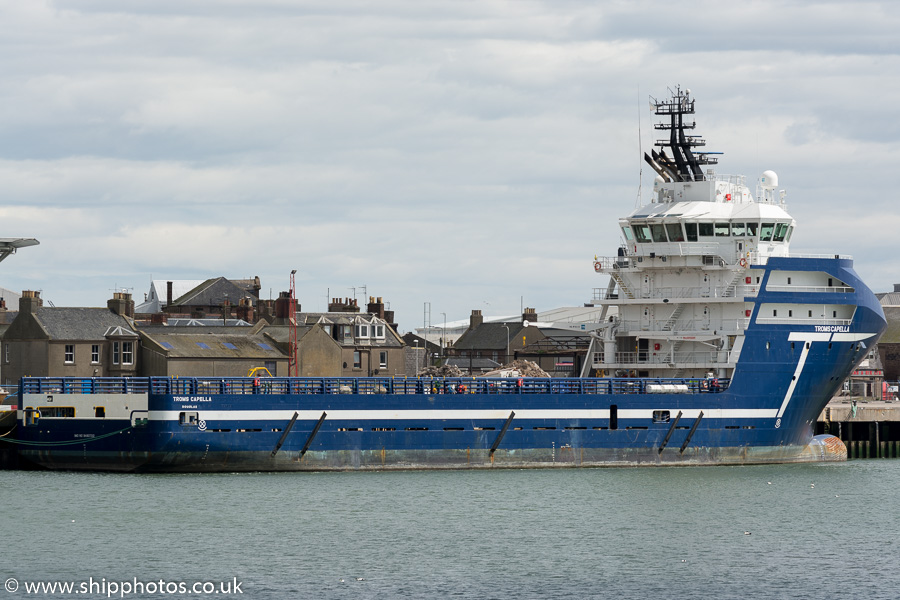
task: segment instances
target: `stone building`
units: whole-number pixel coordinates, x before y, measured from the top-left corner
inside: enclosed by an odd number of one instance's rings
[[[44,307],[39,292],[25,291],[19,300],[19,313],[3,334],[1,360],[4,385],[17,385],[21,376],[62,377],[95,377],[136,376],[140,358],[140,339],[134,328],[132,319],[134,304],[129,293],[116,293],[105,308]]]

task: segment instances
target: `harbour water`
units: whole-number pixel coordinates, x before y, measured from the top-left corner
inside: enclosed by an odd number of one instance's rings
[[[158,593],[172,583],[228,583],[227,597],[266,598],[833,598],[837,597],[896,598],[900,593],[900,512],[896,500],[900,484],[900,461],[870,460],[838,464],[731,467],[426,472],[143,475],[0,471],[4,543],[0,574],[8,598],[201,597],[205,594]],[[27,593],[28,582],[96,583],[78,593]],[[157,582],[138,593],[123,594],[123,582],[133,586]]]

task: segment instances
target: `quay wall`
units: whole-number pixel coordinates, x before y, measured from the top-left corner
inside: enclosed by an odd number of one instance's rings
[[[863,398],[841,397],[831,401],[820,414],[816,424],[816,434],[826,433],[839,437],[848,448],[848,459],[881,458],[900,458],[900,402],[868,401]]]

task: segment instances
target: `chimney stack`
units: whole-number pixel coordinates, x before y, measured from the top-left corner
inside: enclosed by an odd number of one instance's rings
[[[356,299],[345,298],[343,301],[339,298],[333,298],[328,307],[328,312],[345,313],[359,313],[359,308]]]
[[[121,316],[132,318],[134,317],[134,302],[130,293],[122,292],[114,292],[112,299],[108,300],[107,306],[110,311]]]
[[[470,324],[469,329],[474,329],[479,326],[483,324],[483,320],[482,311],[478,309],[473,309],[470,318]]]
[[[367,306],[367,313],[371,314],[380,318],[383,319],[385,318],[385,312],[383,300],[381,297],[369,297],[369,302]]]
[[[533,322],[531,323],[537,322],[537,314],[535,309],[526,307],[524,310],[522,317],[523,321]]]
[[[250,296],[240,299],[237,311],[237,318],[241,319],[249,323],[254,323],[254,309],[252,299]]]
[[[167,285],[167,296],[166,307],[171,306],[173,301],[173,282],[168,280]]]
[[[275,318],[280,319],[288,319],[290,315],[289,312],[291,300],[290,292],[282,291],[279,295],[275,302]]]
[[[19,301],[19,313],[30,313],[34,314],[36,312],[37,308],[43,306],[43,302],[38,291],[24,290]]]

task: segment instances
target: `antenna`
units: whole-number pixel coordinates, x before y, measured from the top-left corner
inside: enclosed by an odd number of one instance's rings
[[[638,114],[638,131],[639,153],[638,159],[639,161],[639,183],[637,197],[635,207],[640,207],[642,194],[642,174],[643,158],[641,130],[641,106],[639,84],[638,86],[638,94],[637,98]]]

